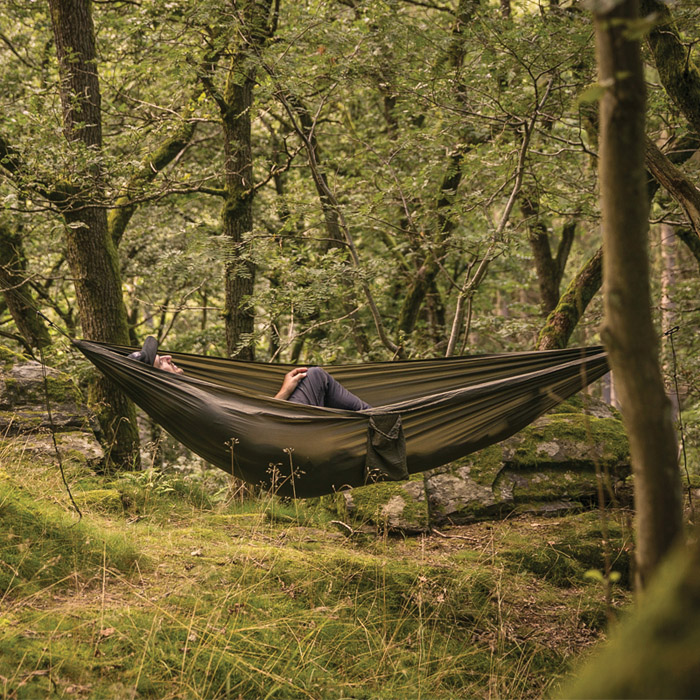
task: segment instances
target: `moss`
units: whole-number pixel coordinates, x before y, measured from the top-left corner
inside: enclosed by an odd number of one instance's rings
[[[96,489],[73,494],[79,507],[101,512],[121,513],[124,509],[120,492],[116,489]]]
[[[73,585],[76,578],[92,579],[104,564],[124,573],[130,572],[140,557],[127,541],[122,538],[102,535],[92,526],[82,522],[76,523],[60,509],[37,498],[22,489],[15,487],[11,480],[0,481],[0,559],[4,564],[0,569],[0,590],[13,595],[29,595],[49,585],[60,587]]]
[[[696,541],[689,549],[680,548],[667,558],[644,593],[643,604],[636,607],[635,612],[617,626],[610,638],[588,662],[568,687],[564,689],[559,697],[574,698],[696,698],[700,684],[700,598],[698,594],[700,577],[700,548]]]
[[[504,559],[512,564],[516,571],[524,569],[560,587],[570,587],[583,583],[585,570],[579,563],[554,547],[550,546],[536,549],[512,550],[503,553]]]
[[[30,358],[19,352],[13,350],[3,344],[0,344],[0,364],[2,367],[3,371],[7,371],[15,364],[27,362]]]
[[[542,468],[527,470],[519,469],[516,474],[505,472],[495,486],[496,492],[507,484],[512,492],[512,500],[515,505],[519,504],[552,501],[564,498],[568,500],[590,500],[596,495],[597,491],[596,479],[588,464],[586,469]]]
[[[494,445],[483,449],[468,457],[453,463],[451,467],[469,466],[469,477],[479,484],[488,487],[492,487],[503,467],[503,448],[499,445]]]
[[[568,441],[595,450],[599,459],[603,462],[614,466],[629,461],[629,443],[622,424],[615,418],[599,418],[572,413],[561,413],[548,416],[537,424],[529,426],[521,432],[521,441],[508,461],[510,466],[515,467],[521,466],[530,467],[548,462],[547,457],[540,448],[543,443],[560,443]],[[582,464],[590,465],[591,456],[584,454],[581,459]]]
[[[27,403],[41,405],[45,405],[47,394],[49,401],[53,404],[71,404],[84,405],[85,401],[80,389],[68,375],[61,374],[57,376],[53,375],[47,376],[45,385],[42,377],[37,381],[23,382],[6,375],[4,379],[6,391],[12,403]]]
[[[424,497],[420,500],[407,493],[405,484],[416,483],[422,490],[423,484],[423,474],[412,475],[407,482],[383,482],[353,489],[347,493],[351,497],[352,507],[348,511],[346,497],[341,493],[325,498],[322,502],[343,517],[357,524],[370,524],[391,529],[422,530],[429,528],[428,507]],[[399,508],[401,500],[404,506]]]
[[[603,536],[600,527],[600,515],[596,511],[565,517],[560,521],[555,521],[541,533],[547,543],[533,542],[530,538],[514,535],[507,540],[501,554],[515,571],[523,570],[528,571],[560,587],[578,586],[591,583],[584,575],[591,570],[603,572],[605,568]],[[618,575],[617,585],[627,590],[631,587],[630,572],[631,558],[625,543],[624,529],[613,521],[611,512],[608,517],[608,545],[612,571]]]
[[[45,580],[49,589],[27,600],[16,599],[0,613],[0,676],[10,679],[5,690],[20,697],[61,696],[127,698],[139,690],[154,697],[347,697],[362,698],[545,697],[547,687],[564,673],[571,654],[591,641],[579,628],[601,623],[600,593],[594,585],[563,591],[543,580],[533,585],[534,574],[500,556],[501,546],[539,551],[554,537],[551,521],[533,528],[525,520],[475,528],[473,542],[456,537],[347,539],[324,525],[326,517],[316,504],[287,502],[265,497],[204,512],[186,504],[171,488],[179,476],[140,473],[102,486],[112,492],[125,482],[149,495],[151,511],[160,515],[125,524],[122,516],[92,518],[102,528],[75,526],[82,536],[70,557],[69,591],[54,583],[58,570]],[[118,573],[113,539],[104,540],[106,529],[128,534],[158,566],[144,569],[136,582]],[[23,534],[27,550],[44,545],[38,556],[53,568],[46,530],[64,531],[52,518],[31,541]],[[563,518],[558,528],[573,543],[578,532],[594,538],[596,520],[582,516],[572,523]],[[100,482],[83,472],[72,483],[94,488]],[[31,478],[41,492],[40,469]],[[100,500],[99,488],[90,497]]]

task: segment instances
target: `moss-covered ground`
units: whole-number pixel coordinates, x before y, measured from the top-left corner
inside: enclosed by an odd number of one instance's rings
[[[514,518],[502,523],[480,523],[420,536],[402,537],[345,528],[317,502],[282,502],[267,495],[240,501],[233,484],[212,488],[205,480],[145,472],[106,481],[77,464],[68,466],[67,476],[84,518],[77,522],[54,464],[31,462],[6,445],[0,458],[0,698],[70,697],[75,698],[528,698],[548,695],[566,676],[574,663],[604,632],[608,614],[601,582],[589,572],[602,569],[600,526],[595,512],[554,519]],[[623,515],[611,514],[611,550],[621,580],[612,589],[615,610],[628,602],[628,533]]]

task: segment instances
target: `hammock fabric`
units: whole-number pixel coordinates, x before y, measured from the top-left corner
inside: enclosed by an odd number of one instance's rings
[[[171,435],[207,461],[253,484],[260,484],[285,496],[312,497],[380,480],[398,480],[441,465],[511,436],[542,414],[608,372],[606,354],[600,347],[325,367],[344,386],[374,407],[357,412],[309,406],[273,399],[291,365],[242,362],[229,359],[168,352],[186,374],[174,375],[126,358],[134,349],[86,341],[73,341],[89,360]]]

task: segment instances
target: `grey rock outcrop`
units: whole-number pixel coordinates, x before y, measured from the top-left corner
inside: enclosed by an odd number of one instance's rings
[[[95,436],[91,417],[81,392],[71,377],[53,368],[43,366],[38,362],[18,356],[4,348],[0,348],[0,440],[16,448],[13,452],[41,456],[55,455],[55,450],[51,431],[54,431],[56,442],[63,459],[86,463],[91,466],[96,466],[102,462],[104,455],[103,450]],[[47,392],[51,413],[50,418],[47,408]]]
[[[411,532],[447,523],[466,523],[478,520],[501,518],[516,513],[530,512],[544,515],[588,508],[597,505],[598,473],[602,475],[608,500],[613,499],[616,487],[630,474],[628,442],[618,413],[601,403],[587,408],[585,415],[574,400],[544,416],[509,439],[422,475],[416,475],[408,482],[375,484],[340,494],[329,501],[339,514],[357,522]]]

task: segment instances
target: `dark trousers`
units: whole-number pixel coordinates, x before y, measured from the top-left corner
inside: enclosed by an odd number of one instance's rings
[[[301,380],[288,400],[294,403],[358,411],[372,407],[347,390],[321,367],[310,367],[305,377]]]

